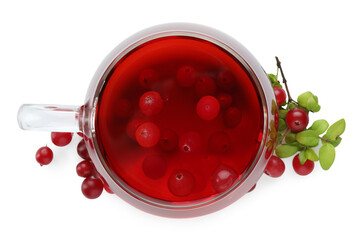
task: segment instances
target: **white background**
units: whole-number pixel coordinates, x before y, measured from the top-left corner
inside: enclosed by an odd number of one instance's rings
[[[1,102],[0,135],[1,163],[0,172],[0,239],[176,239],[333,239],[363,239],[364,207],[363,108],[363,97],[364,39],[363,32],[364,16],[361,1],[252,1],[188,1],[101,1],[97,4],[93,1],[2,1],[0,3],[0,98]],[[18,128],[16,118],[18,107],[23,103],[45,103],[82,105],[88,84],[100,62],[121,41],[137,31],[156,24],[178,21],[199,23],[214,27],[234,37],[249,49],[268,72],[276,72],[274,55],[280,56],[293,97],[309,89],[318,96],[323,110],[311,116],[311,121],[325,117],[330,123],[344,117],[348,125],[341,144],[337,149],[336,161],[329,171],[323,171],[318,164],[311,175],[304,177],[294,174],[290,159],[286,159],[286,173],[280,178],[274,179],[264,175],[258,183],[255,190],[232,205],[220,211],[206,216],[189,219],[171,219],[154,216],[134,208],[115,196],[105,193],[97,200],[89,200],[83,197],[80,190],[82,179],[76,176],[75,168],[79,160],[75,147],[80,138],[75,138],[71,145],[62,149],[54,147],[51,143],[49,133],[23,131]],[[40,168],[34,157],[37,149],[46,144],[54,148],[55,158],[51,165]]]

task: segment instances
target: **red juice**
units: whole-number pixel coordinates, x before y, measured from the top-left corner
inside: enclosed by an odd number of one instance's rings
[[[263,110],[255,87],[248,72],[237,59],[224,49],[206,40],[187,36],[174,36],[154,39],[137,47],[119,60],[107,77],[99,99],[96,115],[96,136],[100,151],[110,171],[127,186],[135,191],[155,199],[184,204],[180,202],[202,201],[209,199],[228,189],[242,177],[255,158],[260,144],[259,134],[263,131]],[[142,147],[135,138],[135,131],[140,124],[146,122],[151,123],[159,128],[161,136],[170,136],[164,143],[162,138],[157,145]],[[212,96],[221,101],[218,115],[204,121],[196,112],[196,106],[203,95]],[[140,111],[139,102],[142,95],[150,90],[159,93],[163,101],[163,107],[154,114],[148,114],[147,110]],[[192,138],[191,149],[185,146],[181,146],[181,142],[190,132],[197,133],[199,141],[196,145],[196,138]],[[180,69],[184,68],[182,74],[189,74],[193,71],[194,81],[187,79],[185,85],[177,80]],[[134,127],[130,128],[132,121]]]

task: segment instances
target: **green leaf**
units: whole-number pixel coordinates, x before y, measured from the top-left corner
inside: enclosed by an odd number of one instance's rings
[[[327,143],[322,146],[321,147],[319,151],[319,159],[322,169],[327,170],[331,167],[335,159],[335,148],[332,144],[328,143]]]
[[[272,87],[277,87],[282,88],[282,85],[278,82],[280,81],[275,81],[277,82],[272,83]],[[284,104],[283,103],[283,105],[284,105]]]
[[[310,160],[313,161],[318,161],[319,158],[316,153],[312,148],[307,148],[305,151],[305,157]]]
[[[313,112],[319,112],[321,108],[321,107],[322,106],[318,105],[310,110]]]
[[[326,120],[322,119],[321,120],[317,120],[312,124],[313,125],[309,128],[313,130],[319,135],[325,132],[329,126],[328,122]]]
[[[279,112],[279,118],[285,119],[286,116],[288,112],[288,110],[284,109],[280,109]]]
[[[317,108],[318,104],[318,102],[316,102],[314,97],[310,97],[307,102],[307,107],[305,107],[309,110],[313,110],[311,109]]]
[[[344,119],[340,119],[329,127],[326,133],[323,138],[330,139],[328,140],[333,141],[337,139],[345,130],[346,123]]]
[[[288,104],[288,109],[290,110],[294,108],[297,108],[298,106],[298,105],[291,102]]]
[[[305,151],[301,151],[299,155],[299,160],[302,166],[303,165],[304,165],[307,159],[307,157],[305,155]]]
[[[286,123],[284,119],[279,118],[279,125],[278,130],[281,131],[285,130],[287,127]]]
[[[307,108],[309,99],[313,99],[313,101],[315,100],[314,96],[311,92],[307,91],[308,92],[302,93],[302,94],[298,96],[297,101],[300,105]]]
[[[340,137],[339,136],[336,140],[332,141],[331,140],[331,144],[335,147],[337,147],[341,142],[342,138]]]
[[[288,144],[295,142],[296,142],[296,134],[294,133],[290,133],[286,135],[285,138],[285,142]]]
[[[277,76],[273,74],[268,74],[268,77],[272,84],[273,83],[277,81],[278,81],[277,78]]]
[[[317,146],[319,142],[319,137],[317,133],[313,130],[305,130],[296,134],[296,140],[300,143],[306,146],[311,146],[309,147]]]
[[[277,148],[275,152],[277,156],[281,158],[285,158],[289,157],[293,155],[298,151],[298,147],[296,146],[289,145],[285,144],[282,144]]]

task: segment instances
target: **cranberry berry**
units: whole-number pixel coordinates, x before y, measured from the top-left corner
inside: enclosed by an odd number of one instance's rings
[[[139,103],[139,107],[142,112],[147,116],[152,116],[157,114],[162,110],[163,106],[163,100],[159,93],[154,91],[150,91],[145,93],[140,97]]]
[[[83,177],[88,177],[92,176],[94,169],[93,165],[90,161],[86,160],[79,162],[78,165],[76,167],[76,171],[78,176]]]
[[[190,66],[183,66],[177,70],[177,82],[180,86],[185,87],[191,87],[195,84],[196,80],[196,72],[194,68]]]
[[[142,124],[137,128],[136,133],[136,139],[140,146],[147,148],[155,146],[159,141],[160,137],[160,131],[158,127],[158,126],[151,122],[147,122]]]
[[[197,104],[196,110],[199,117],[204,120],[211,120],[215,119],[218,115],[220,110],[220,104],[218,100],[214,97],[212,96],[205,96],[201,98]]]
[[[133,119],[129,121],[126,127],[126,133],[130,139],[131,138],[132,140],[136,140],[136,131],[139,126],[143,123],[143,120],[140,118],[133,118]]]
[[[155,86],[159,79],[159,75],[157,71],[153,69],[146,69],[142,71],[139,76],[139,82],[140,86],[141,86],[146,89],[151,89]]]
[[[283,88],[277,87],[275,87],[273,88],[276,100],[277,105],[280,106],[286,101],[286,93]]]
[[[230,138],[228,134],[222,131],[220,131],[213,134],[209,137],[208,144],[210,151],[213,152],[223,154],[221,153],[226,153],[230,148],[231,143],[230,142]]]
[[[267,165],[266,166],[264,173],[271,177],[272,177],[276,178],[281,176],[284,173],[285,169],[285,165],[283,161],[278,157],[273,155],[269,160]]]
[[[211,178],[211,183],[216,192],[220,193],[225,191],[229,189],[234,183],[238,177],[238,175],[234,169],[224,164],[220,164],[215,170],[212,175]]]
[[[142,167],[144,173],[148,178],[155,179],[159,179],[163,177],[167,170],[168,165],[166,159],[161,156],[162,155],[156,154],[151,154],[146,157],[143,162]]]
[[[196,182],[194,177],[193,174],[186,170],[180,169],[175,171],[170,175],[170,176],[168,180],[168,187],[170,192],[174,195],[180,197],[189,196],[187,195],[191,194],[195,186],[195,182]]]
[[[309,121],[309,119],[308,115],[306,111],[300,108],[294,108],[289,111],[288,112],[286,116],[286,123],[287,125],[292,131],[297,132],[304,130],[307,126]]]
[[[85,141],[82,139],[77,146],[77,152],[80,157],[87,160],[88,159],[90,159],[87,148],[86,147]]]
[[[232,102],[232,96],[230,94],[226,93],[219,93],[217,96],[217,98],[220,104],[221,109],[226,109],[231,106]]]
[[[186,133],[179,138],[179,150],[185,153],[193,153],[197,152],[201,149],[202,145],[201,136],[196,132],[192,132],[192,131]]]
[[[231,91],[234,89],[235,85],[235,79],[232,73],[226,71],[219,73],[219,74],[217,78],[217,84],[220,89],[224,91]]]
[[[159,146],[161,149],[162,150],[167,152],[172,151],[176,149],[178,144],[178,136],[175,131],[174,131],[170,129],[166,129],[162,130],[160,135]]]
[[[53,159],[53,153],[51,149],[49,147],[45,146],[38,149],[36,153],[36,160],[41,166],[46,165],[48,165]]]
[[[208,77],[202,77],[196,82],[195,86],[195,90],[198,97],[201,97],[209,95],[214,95],[216,91],[216,86],[215,82],[212,78]]]
[[[82,183],[81,188],[81,190],[83,194],[86,198],[93,199],[98,198],[101,194],[103,190],[103,183],[100,179],[91,177],[87,177]]]
[[[223,119],[224,125],[228,128],[233,128],[237,127],[240,123],[242,119],[242,112],[236,107],[230,107],[224,111],[223,115]]]
[[[68,132],[52,132],[51,135],[51,139],[53,143],[57,146],[62,147],[67,145],[71,142],[73,134]]]
[[[299,154],[297,154],[294,158],[292,162],[293,168],[296,173],[302,176],[308,175],[309,174],[313,171],[314,167],[314,162],[308,159],[306,161],[303,165],[300,163],[299,158]]]

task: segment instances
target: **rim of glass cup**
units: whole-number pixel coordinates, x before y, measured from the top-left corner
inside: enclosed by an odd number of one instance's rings
[[[233,49],[223,42],[218,40],[212,36],[198,32],[182,29],[184,30],[172,30],[161,32],[146,36],[126,47],[119,52],[106,69],[103,74],[98,83],[91,102],[93,103],[91,117],[91,129],[94,147],[102,167],[115,183],[127,193],[138,200],[143,202],[160,208],[175,209],[189,209],[211,204],[227,196],[240,186],[247,178],[256,166],[263,152],[265,143],[267,139],[268,122],[266,98],[262,87],[258,78],[247,62]],[[97,139],[96,132],[96,109],[99,100],[98,96],[102,91],[110,73],[116,64],[131,51],[143,44],[155,39],[173,36],[186,36],[205,40],[214,44],[223,49],[234,57],[248,73],[253,83],[261,103],[261,111],[263,118],[262,122],[263,126],[263,136],[258,150],[254,159],[249,166],[243,173],[239,174],[239,180],[227,190],[214,196],[213,198],[209,197],[192,201],[172,202],[151,197],[143,193],[138,191],[130,186],[114,173],[104,158]]]

